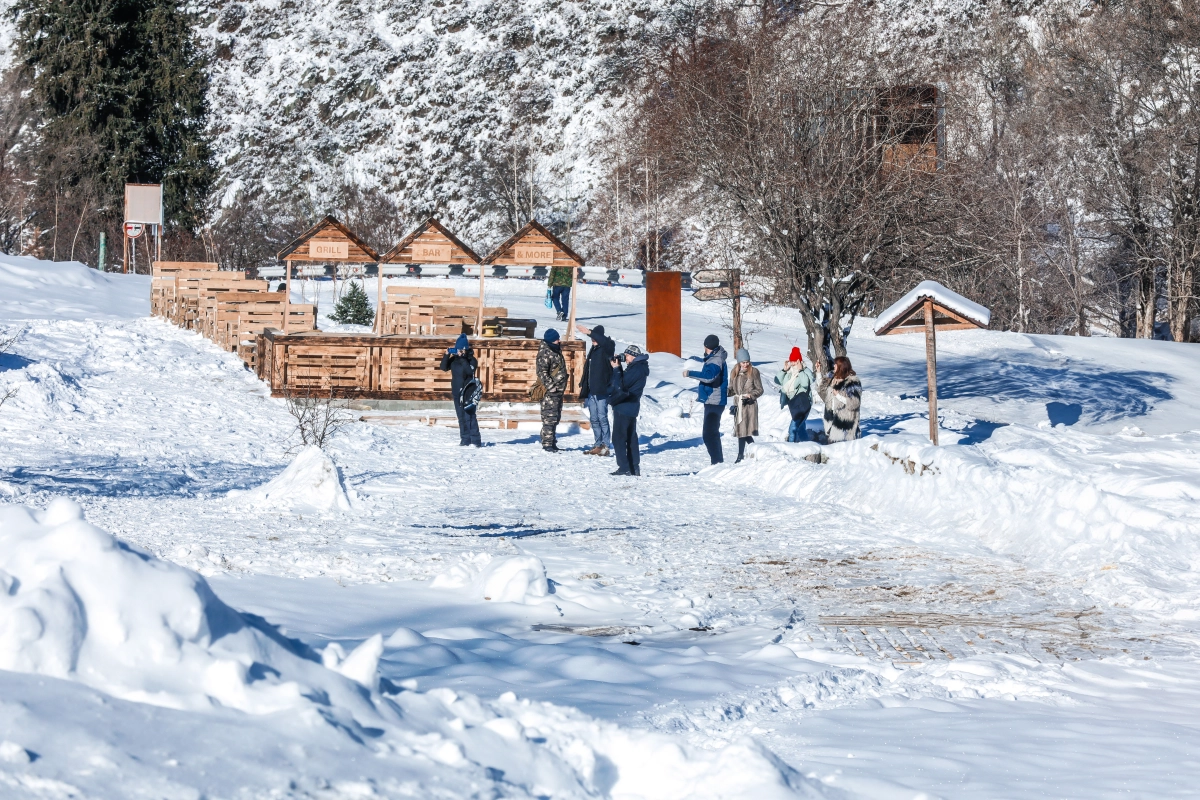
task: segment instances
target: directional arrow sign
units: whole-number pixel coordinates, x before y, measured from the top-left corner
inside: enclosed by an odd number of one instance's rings
[[[709,269],[696,271],[692,273],[691,277],[693,281],[701,283],[726,283],[731,281],[731,270]],[[737,269],[732,271],[736,273]]]
[[[694,290],[693,297],[698,300],[702,301],[732,299],[737,296],[737,292],[731,287],[705,287]]]

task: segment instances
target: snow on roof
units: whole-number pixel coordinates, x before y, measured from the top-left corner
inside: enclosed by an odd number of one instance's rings
[[[956,293],[935,281],[927,280],[922,282],[899,300],[880,314],[875,323],[873,331],[878,334],[898,323],[925,299],[930,299],[949,310],[983,327],[987,327],[990,321],[990,310]]]

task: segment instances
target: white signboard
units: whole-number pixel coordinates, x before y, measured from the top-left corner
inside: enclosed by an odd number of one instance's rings
[[[346,260],[349,256],[349,242],[326,240],[311,240],[309,246],[310,258],[317,260],[327,259],[332,260]]]
[[[418,241],[414,243],[412,260],[418,263],[435,264],[452,263],[452,246],[447,243],[423,243]]]
[[[125,221],[130,222],[157,225],[163,225],[162,198],[162,186],[158,184],[125,184]]]
[[[514,248],[514,259],[519,264],[542,265],[553,265],[554,251],[553,246],[535,245],[519,245]]]

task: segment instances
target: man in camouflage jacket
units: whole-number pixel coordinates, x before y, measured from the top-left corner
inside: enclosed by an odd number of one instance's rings
[[[536,358],[536,369],[537,377],[545,388],[546,393],[541,402],[541,442],[543,449],[549,452],[558,452],[556,437],[556,428],[561,416],[563,397],[568,383],[568,373],[559,342],[559,333],[553,329],[547,329]]]

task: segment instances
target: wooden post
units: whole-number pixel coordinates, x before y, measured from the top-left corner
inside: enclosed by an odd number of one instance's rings
[[[937,390],[936,367],[936,340],[933,301],[925,298],[924,307],[926,346],[927,376],[929,411],[929,423],[930,439],[934,445],[938,445]]]
[[[485,279],[484,275],[485,265],[481,263],[477,265],[479,269],[479,302],[477,316],[477,322],[474,330],[475,336],[482,337],[483,333],[483,317],[485,305]]]
[[[123,257],[122,274],[128,274],[129,270],[129,237],[123,230]]]
[[[571,267],[572,271],[572,280],[570,300],[570,307],[567,328],[567,335],[563,341],[573,341],[575,332],[576,305],[578,290],[578,279],[579,267],[576,265]]]
[[[377,263],[377,309],[373,329],[377,333],[382,334],[382,316],[384,292],[382,271],[383,267],[383,263]]]
[[[285,261],[285,305],[284,303],[285,312],[283,324],[283,332],[286,336],[289,332],[290,316],[290,298],[291,292],[290,287],[292,268],[292,261]]]

